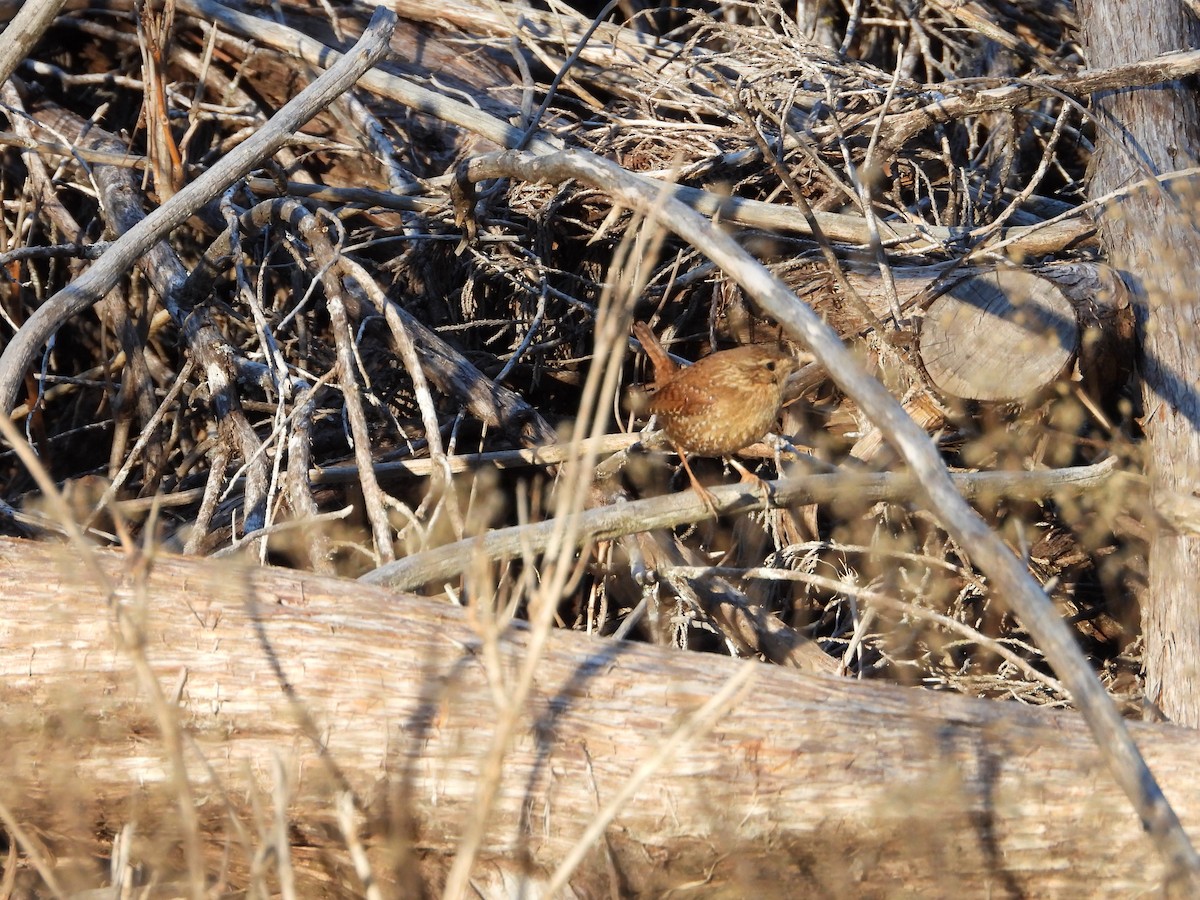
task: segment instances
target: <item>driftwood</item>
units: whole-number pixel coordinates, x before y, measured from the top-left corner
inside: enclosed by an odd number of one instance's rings
[[[206,871],[230,888],[244,884],[279,820],[291,838],[290,874],[303,896],[362,890],[337,813],[337,796],[346,791],[357,802],[355,839],[383,892],[395,893],[417,876],[440,881],[471,809],[477,767],[504,699],[504,680],[528,648],[524,625],[489,643],[483,614],[334,579],[167,557],[145,560],[103,550],[96,555],[115,588],[112,597],[80,571],[77,551],[5,539],[0,545],[2,707],[6,734],[0,800],[48,867],[60,845],[71,845],[76,865],[62,860],[55,873],[63,889],[96,884],[99,875],[76,862],[125,827],[130,865],[170,858],[179,839],[177,798],[153,705],[134,671],[141,653],[186,732],[184,756],[204,837]],[[804,675],[762,665],[555,632],[503,769],[503,782],[473,880],[485,893],[526,880],[533,897],[601,809],[687,718],[741,673],[750,684],[707,730],[673,750],[624,805],[570,880],[575,895],[659,894],[671,888],[756,895],[872,896],[904,891],[920,895],[1067,896],[1089,894],[1098,882],[1121,896],[1159,888],[1164,865],[1108,775],[1079,715]],[[1134,724],[1133,731],[1184,822],[1200,822],[1200,807],[1190,787],[1200,775],[1195,732]]]
[[[369,572],[360,580],[401,590],[411,590],[461,575],[476,558],[502,559],[545,550],[554,538],[558,523],[550,520],[540,523],[490,531],[486,536],[468,539],[407,557]],[[1109,461],[1092,466],[1041,473],[996,473],[954,474],[952,481],[965,498],[978,501],[999,498],[1037,499],[1049,495],[1062,496],[1100,488],[1113,473],[1114,466]],[[709,509],[692,491],[647,501],[613,503],[581,514],[580,541],[584,542],[704,521]],[[917,484],[905,477],[842,472],[781,480],[770,484],[772,503],[786,507],[852,496],[861,503],[907,499],[916,494]],[[761,491],[748,487],[727,486],[713,490],[713,501],[719,513],[744,513],[769,506]]]

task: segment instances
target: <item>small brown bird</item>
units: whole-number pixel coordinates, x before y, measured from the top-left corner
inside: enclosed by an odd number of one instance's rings
[[[685,368],[679,368],[670,358],[647,325],[639,322],[634,324],[634,332],[654,367],[654,390],[647,409],[657,418],[680,458],[693,486],[715,517],[715,507],[712,494],[698,482],[688,462],[688,453],[707,456],[729,456],[763,437],[776,424],[782,405],[786,380],[798,367],[798,359],[781,350],[759,345],[745,346],[713,353]]]

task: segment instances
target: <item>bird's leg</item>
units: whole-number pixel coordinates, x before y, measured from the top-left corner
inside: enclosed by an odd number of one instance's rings
[[[717,518],[717,512],[715,502],[715,498],[709,490],[699,482],[690,467],[686,452],[677,444],[673,445],[691,482],[693,488],[709,512],[711,518]]]
[[[740,483],[753,483],[767,505],[773,505],[772,498],[772,488],[767,481],[749,470],[733,457],[729,457],[725,460],[740,473]]]

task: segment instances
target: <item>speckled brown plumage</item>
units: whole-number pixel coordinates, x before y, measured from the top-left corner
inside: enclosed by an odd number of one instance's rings
[[[775,424],[782,405],[786,380],[799,366],[795,357],[772,347],[753,345],[716,352],[685,368],[678,368],[669,357],[645,324],[636,323],[635,333],[654,366],[656,389],[649,402],[649,411],[656,416],[668,438],[675,446],[695,487],[711,508],[711,496],[695,479],[687,462],[687,455],[728,456],[762,438]]]

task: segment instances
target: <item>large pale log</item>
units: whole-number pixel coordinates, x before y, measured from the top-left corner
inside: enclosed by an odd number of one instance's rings
[[[59,547],[0,539],[0,773],[0,801],[37,841],[60,854],[102,853],[113,832],[129,822],[137,827],[132,856],[167,877],[178,840],[177,808],[153,708],[116,636],[140,629],[146,659],[190,736],[185,755],[213,876],[226,865],[228,887],[241,884],[271,816],[275,765],[288,773],[287,824],[302,896],[362,891],[335,823],[333,795],[348,786],[368,809],[360,831],[385,892],[412,895],[417,877],[436,884],[472,807],[476,768],[498,715],[487,673],[487,648],[465,610],[341,581],[219,563],[160,557],[149,564],[106,551],[99,556],[116,589],[111,597],[84,574],[78,553]],[[571,882],[578,896],[661,894],[671,888],[728,896],[1083,896],[1102,884],[1114,897],[1156,890],[1163,868],[1123,794],[1110,780],[1078,715],[798,674],[774,667],[561,633],[552,635],[511,753],[475,883],[489,896],[524,872],[536,888],[604,805],[686,716],[706,702],[744,665],[756,666],[750,688],[711,731],[685,745],[637,791]],[[1185,825],[1200,826],[1200,736],[1172,727],[1135,726],[1135,734]],[[527,648],[526,633],[516,627],[498,645],[496,672],[508,679]]]

